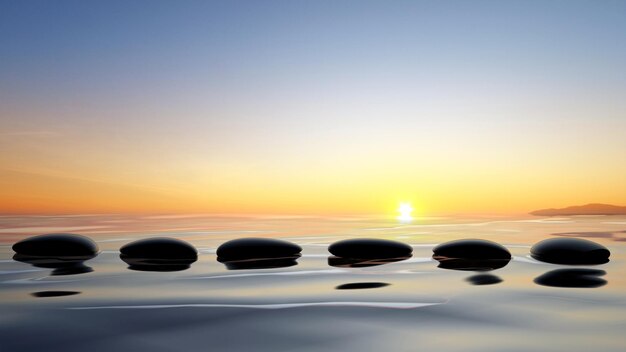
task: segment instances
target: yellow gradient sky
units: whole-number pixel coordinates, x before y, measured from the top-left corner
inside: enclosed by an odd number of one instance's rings
[[[425,1],[269,2],[190,2],[180,6],[110,3],[87,6],[79,2],[67,2],[63,6],[3,4],[0,17],[6,35],[0,39],[3,61],[0,70],[0,213],[184,212],[340,214],[353,213],[391,214],[401,201],[412,203],[418,216],[452,213],[526,213],[531,210],[596,202],[626,204],[626,48],[624,3],[564,2],[441,2]]]

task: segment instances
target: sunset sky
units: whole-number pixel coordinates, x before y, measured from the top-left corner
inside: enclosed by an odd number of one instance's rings
[[[400,202],[411,202],[418,215],[453,213],[525,213],[535,209],[598,202],[626,205],[626,1],[120,1],[0,1],[0,7],[0,213],[187,212],[340,214],[393,212]]]

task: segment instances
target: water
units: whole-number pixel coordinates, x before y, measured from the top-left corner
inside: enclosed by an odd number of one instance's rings
[[[75,216],[0,217],[0,344],[2,352],[47,350],[70,351],[200,351],[217,350],[240,351],[417,350],[462,351],[623,351],[626,347],[626,279],[624,275],[626,250],[626,217],[608,216],[553,218],[523,217],[423,218],[406,225],[392,219],[292,217],[145,216],[87,215]],[[97,241],[102,253],[86,263],[89,269],[80,274],[52,275],[52,271],[12,260],[11,244],[30,235],[63,231],[86,235]],[[254,236],[280,238],[296,242],[304,248],[296,266],[255,270],[228,270],[215,259],[216,246],[230,239]],[[187,270],[172,272],[149,272],[129,270],[119,258],[118,248],[134,239],[165,235],[185,240],[199,248],[199,260]],[[507,246],[515,258],[502,269],[481,273],[441,269],[431,256],[434,245],[458,238],[484,238]],[[334,241],[355,237],[372,237],[398,240],[414,245],[413,257],[405,261],[363,268],[329,267],[327,246]],[[602,243],[611,250],[611,261],[605,265],[569,267],[538,262],[528,256],[532,243],[555,236],[580,236]]]

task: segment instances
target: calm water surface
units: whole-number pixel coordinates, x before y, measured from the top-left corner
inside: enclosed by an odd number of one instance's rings
[[[268,351],[386,350],[393,351],[625,351],[626,345],[626,217],[608,216],[553,218],[525,217],[424,218],[406,225],[390,219],[289,217],[141,216],[91,215],[84,216],[0,216],[0,350],[5,351]],[[25,237],[51,232],[70,232],[86,235],[97,241],[102,251],[81,273],[56,272],[12,260],[11,244]],[[216,246],[230,239],[250,236],[280,238],[295,242],[303,247],[303,255],[294,266],[269,269],[228,270],[216,260]],[[167,236],[186,240],[199,248],[199,260],[186,270],[171,272],[151,272],[131,270],[119,258],[119,247],[133,240],[154,236]],[[488,273],[441,269],[431,256],[434,245],[458,238],[484,238],[506,245],[515,257],[506,267]],[[398,240],[414,245],[413,257],[404,261],[362,268],[329,266],[327,246],[334,241],[355,237],[372,237]],[[596,266],[564,266],[537,262],[528,256],[532,243],[555,236],[583,237],[605,244],[612,252],[610,263]]]

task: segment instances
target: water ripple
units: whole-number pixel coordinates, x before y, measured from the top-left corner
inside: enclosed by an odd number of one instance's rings
[[[180,304],[158,305],[136,305],[100,306],[70,307],[66,309],[75,310],[93,310],[116,309],[160,309],[183,308],[236,308],[259,309],[283,309],[307,307],[367,307],[378,308],[401,309],[412,309],[429,306],[444,304],[447,302],[428,303],[418,302],[306,302],[302,303],[265,304]]]
[[[330,274],[343,273],[347,272],[346,270],[336,269],[330,269],[326,270],[319,270],[297,271],[275,272],[249,273],[209,276],[195,277],[181,278],[184,279],[189,279],[193,280],[200,279],[208,279],[231,278],[251,277],[258,276],[272,276],[305,275],[313,275]]]
[[[0,270],[0,275],[17,274],[33,272],[35,272],[46,271],[43,269],[27,269],[23,270]]]

